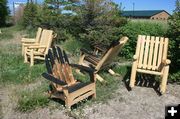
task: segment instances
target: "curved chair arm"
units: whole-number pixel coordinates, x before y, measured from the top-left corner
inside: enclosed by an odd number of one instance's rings
[[[167,59],[163,60],[162,59],[162,63],[165,65],[169,65],[171,62],[171,60]]]
[[[57,37],[57,33],[53,33],[53,38],[56,38]]]
[[[42,73],[42,76],[46,79],[53,82],[54,83],[61,85],[67,85],[67,83],[59,79],[58,79],[51,75],[47,73]]]

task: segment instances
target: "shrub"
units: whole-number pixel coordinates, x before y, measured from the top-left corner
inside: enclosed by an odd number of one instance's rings
[[[169,23],[169,27],[168,34],[170,38],[170,54],[169,52],[171,61],[170,69],[172,70],[170,70],[171,74],[170,77],[172,81],[176,81],[180,82],[180,69],[179,71],[180,65],[180,49],[179,51],[180,45],[180,0],[176,0],[176,9],[175,9],[173,14],[170,18],[168,22]]]
[[[125,47],[123,48],[121,53],[122,55],[123,56],[127,58],[132,58],[133,54],[134,55],[136,48],[137,39],[138,35],[142,35],[159,36],[166,36],[167,30],[167,25],[165,22],[164,24],[156,22],[146,21],[130,21],[129,23],[121,28],[121,31],[122,35],[126,36],[130,39],[129,40]]]

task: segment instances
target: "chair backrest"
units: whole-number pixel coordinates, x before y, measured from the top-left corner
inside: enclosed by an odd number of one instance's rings
[[[69,85],[74,84],[76,82],[73,76],[72,69],[70,65],[69,66],[69,61],[67,56],[64,50],[63,51],[58,47],[54,46],[53,48],[48,50],[48,53],[45,58],[46,65],[48,73],[53,75],[56,78],[61,80],[65,82]]]
[[[122,37],[119,41],[115,42],[113,42],[110,46],[110,47],[102,57],[98,64],[97,65],[95,69],[98,71],[98,69],[99,71],[101,67],[105,66],[110,63],[111,63],[113,59],[117,56],[122,48],[128,40],[128,38],[126,37]]]
[[[42,31],[42,28],[38,27],[38,30],[36,34],[35,43],[39,43]]]
[[[39,52],[46,54],[48,53],[48,50],[51,46],[52,41],[53,37],[53,31],[52,30],[48,30],[44,29],[42,32],[42,34],[40,40],[40,46],[46,46],[46,48],[39,48],[38,51]]]
[[[161,70],[158,68],[160,68],[162,61],[163,60],[167,59],[168,43],[168,38],[161,37],[149,36],[142,35],[138,35],[138,39],[136,48],[136,52],[135,55],[137,56],[138,64],[138,68],[152,70]]]

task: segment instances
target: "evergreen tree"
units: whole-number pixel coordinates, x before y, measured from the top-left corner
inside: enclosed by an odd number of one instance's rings
[[[9,12],[7,5],[7,0],[0,0],[0,26],[4,26],[6,23],[6,17],[8,16]]]

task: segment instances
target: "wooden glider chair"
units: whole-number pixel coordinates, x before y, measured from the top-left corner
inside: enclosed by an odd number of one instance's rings
[[[134,59],[132,67],[130,82],[130,86],[131,88],[134,87],[135,84],[136,72],[148,74],[159,75],[163,78],[162,79],[160,86],[160,92],[163,94],[165,92],[166,88],[168,75],[169,69],[169,65],[171,61],[168,58],[167,60],[168,44],[168,38],[158,37],[150,36],[140,35],[139,34],[136,48],[136,52],[133,58]]]
[[[96,97],[95,80],[94,72],[91,68],[80,65],[74,64],[70,64],[67,56],[64,50],[63,52],[59,47],[54,47],[51,49],[49,49],[48,53],[46,56],[45,61],[48,73],[43,73],[42,76],[48,80],[51,81],[50,86],[49,93],[51,97],[60,99],[64,101],[65,101],[65,103],[66,107],[70,108],[72,105],[90,96],[91,96],[95,98]],[[75,79],[72,72],[72,68],[78,68],[88,73],[90,77],[90,81],[89,82],[83,83]]]
[[[28,45],[35,44],[39,43],[42,31],[42,28],[39,27],[37,33],[36,32],[36,37],[34,38],[23,38],[21,39],[22,47],[22,55],[24,55],[24,49],[25,45]]]
[[[101,76],[97,74],[98,71],[104,68],[106,68],[119,53],[121,49],[126,43],[128,40],[128,38],[127,37],[123,37],[118,41],[113,41],[108,49],[105,50],[107,51],[102,50],[102,48],[100,48],[96,47],[96,51],[95,49],[94,53],[88,52],[87,50],[83,49],[81,49],[81,55],[79,60],[79,64],[81,65],[88,66],[96,70],[96,77],[99,81],[103,81],[104,80]],[[111,69],[109,69],[108,72],[113,75],[117,74]],[[99,56],[97,55],[99,51],[101,51],[101,55]]]
[[[28,58],[30,58],[30,66],[33,66],[34,64],[34,60],[36,59],[43,60],[45,59],[45,55],[48,53],[48,49],[51,47],[52,41],[54,37],[53,32],[52,30],[48,30],[44,29],[42,32],[40,40],[40,43],[28,45],[25,45],[24,61],[25,63],[28,62]]]

